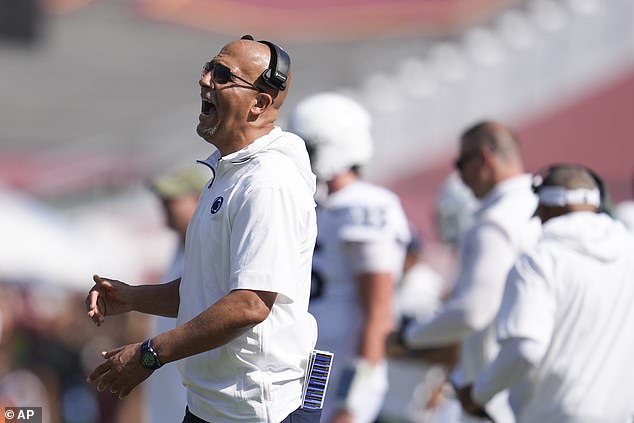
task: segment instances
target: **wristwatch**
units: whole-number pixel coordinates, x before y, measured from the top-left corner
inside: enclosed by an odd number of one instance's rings
[[[156,351],[151,347],[150,343],[151,339],[148,339],[142,343],[141,348],[140,359],[140,363],[143,367],[154,370],[159,369],[162,365],[159,359]]]

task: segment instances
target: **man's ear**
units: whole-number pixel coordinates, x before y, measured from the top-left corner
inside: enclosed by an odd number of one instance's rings
[[[256,114],[261,114],[273,104],[273,99],[271,95],[265,92],[261,92],[256,96],[254,105],[252,107],[252,112]]]

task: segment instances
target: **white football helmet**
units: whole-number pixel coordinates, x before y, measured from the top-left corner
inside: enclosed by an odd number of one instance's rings
[[[289,119],[289,130],[295,133],[304,139],[310,154],[312,168],[318,179],[325,181],[331,180],[334,176],[348,170],[352,167],[366,164],[372,156],[373,151],[371,131],[371,117],[367,110],[358,102],[340,94],[329,92],[312,95],[306,98],[299,103],[293,111]]]

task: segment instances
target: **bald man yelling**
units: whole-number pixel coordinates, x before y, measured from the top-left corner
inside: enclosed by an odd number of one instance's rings
[[[100,390],[108,390],[123,397],[165,363],[176,361],[187,393],[187,406],[183,423],[200,422],[228,423],[233,422],[319,422],[320,411],[300,408],[307,360],[317,340],[316,322],[308,312],[312,257],[317,230],[314,204],[315,180],[303,140],[274,126],[290,85],[290,58],[279,46],[247,36],[224,46],[218,55],[204,65],[199,83],[202,103],[197,132],[204,140],[218,148],[201,164],[211,168],[210,179],[202,193],[186,234],[185,263],[182,277],[166,284],[135,286],[97,276],[86,301],[89,315],[99,326],[107,316],[132,310],[176,318],[176,328],[144,341],[104,353],[104,361],[88,377]]]

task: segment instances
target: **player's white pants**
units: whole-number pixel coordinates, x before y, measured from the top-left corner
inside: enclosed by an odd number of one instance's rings
[[[384,361],[377,365],[371,376],[364,381],[362,389],[354,389],[347,401],[348,406],[354,414],[354,423],[373,423],[379,415],[388,387],[387,378],[387,363]],[[333,372],[331,376],[332,385],[329,383],[328,390],[321,421],[327,423],[337,410],[339,405],[336,397],[336,393],[343,368],[339,368],[333,367]]]

